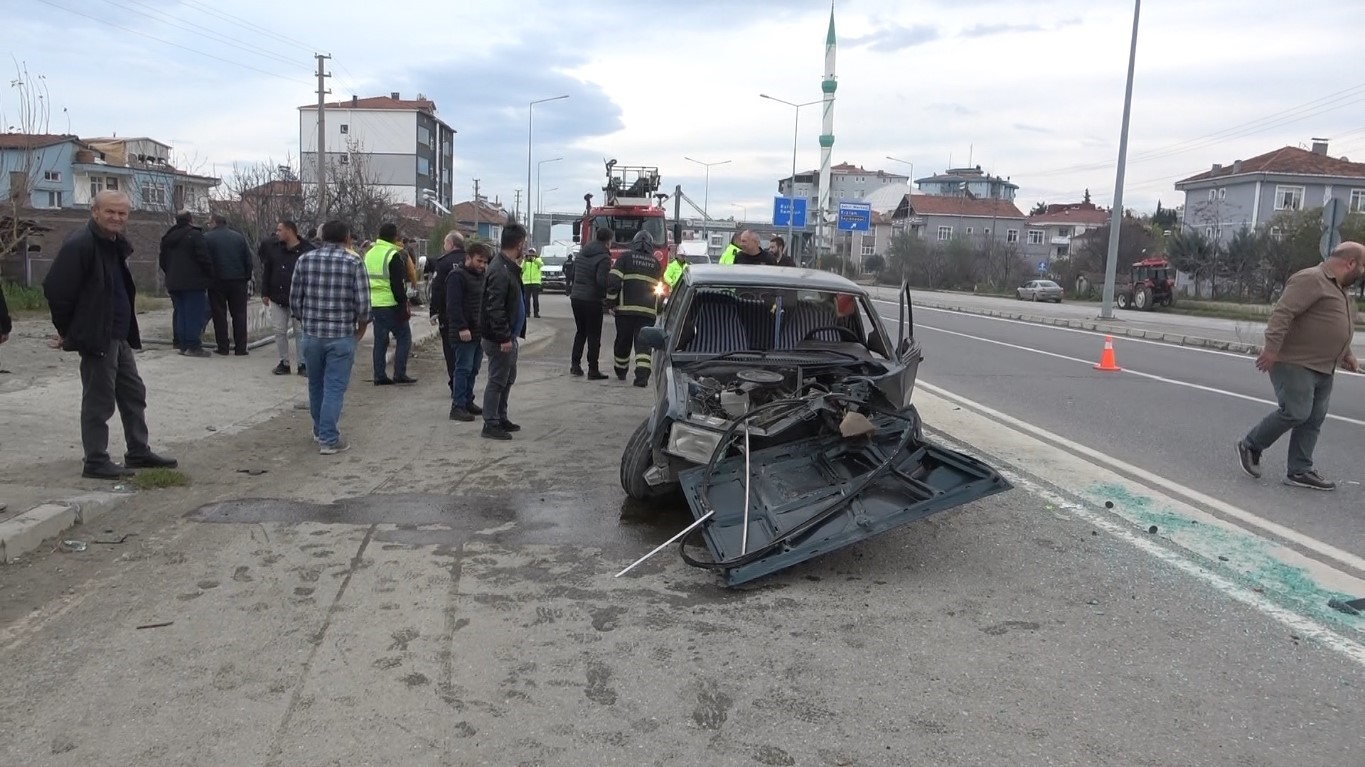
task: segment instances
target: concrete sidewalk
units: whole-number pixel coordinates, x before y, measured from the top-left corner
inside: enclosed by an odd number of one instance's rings
[[[0,377],[0,505],[0,562],[8,562],[77,524],[87,525],[122,503],[131,492],[131,486],[81,478],[79,355],[48,348],[52,328],[47,320],[27,319],[17,322],[10,342],[4,345],[0,365],[12,372]],[[271,374],[277,360],[270,344],[247,357],[184,358],[168,347],[149,346],[137,354],[139,370],[148,390],[148,424],[154,449],[174,457],[181,446],[233,434],[307,403],[306,377]],[[371,385],[373,334],[372,327],[358,347],[351,387]],[[410,319],[414,354],[438,333],[424,312]],[[115,460],[121,460],[123,438],[117,415],[111,419],[110,451]],[[550,334],[550,329],[532,326],[531,336]],[[391,341],[387,361],[392,362],[395,348]]]

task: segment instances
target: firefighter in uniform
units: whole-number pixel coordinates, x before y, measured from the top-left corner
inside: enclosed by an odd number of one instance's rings
[[[631,348],[635,348],[635,386],[643,388],[647,385],[651,370],[652,350],[641,346],[638,340],[639,331],[654,324],[657,314],[657,289],[663,271],[660,262],[653,256],[654,245],[651,235],[644,230],[635,235],[629,251],[617,259],[608,275],[607,305],[612,307],[615,315],[614,370],[618,379],[624,381],[629,370]]]

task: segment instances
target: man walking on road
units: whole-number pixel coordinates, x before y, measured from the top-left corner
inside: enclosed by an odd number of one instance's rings
[[[1236,444],[1243,471],[1255,478],[1261,477],[1260,456],[1286,432],[1290,432],[1285,484],[1323,491],[1336,489],[1335,483],[1322,477],[1313,467],[1313,452],[1328,410],[1336,367],[1359,373],[1358,361],[1351,349],[1356,311],[1348,289],[1365,275],[1365,244],[1344,242],[1333,250],[1324,263],[1304,269],[1291,276],[1267,323],[1263,350],[1255,362],[1258,369],[1269,373],[1279,406]]]
[[[583,376],[584,372],[580,364],[586,346],[589,380],[604,380],[609,377],[602,373],[599,366],[604,304],[607,294],[611,257],[609,249],[614,233],[606,227],[596,230],[595,241],[584,246],[566,277],[569,282],[571,304],[576,330],[572,344],[570,373],[575,376]]]
[[[527,315],[536,318],[540,318],[540,296],[542,288],[542,263],[535,248],[529,248],[523,260],[522,267],[522,277],[524,289],[524,299]]]
[[[398,229],[395,223],[384,223],[380,229],[378,241],[364,254],[364,266],[368,275],[375,330],[373,353],[373,381],[375,385],[412,384],[417,380],[407,376],[406,369],[411,344],[410,309],[406,288],[409,260],[399,244]],[[396,343],[393,379],[387,375],[387,352],[390,333],[394,336]]]
[[[135,468],[175,468],[177,461],[152,453],[145,417],[146,389],[137,368],[133,350],[141,348],[135,305],[135,284],[126,262],[133,249],[123,234],[131,206],[125,192],[107,190],[97,193],[91,203],[92,218],[86,226],[72,232],[63,243],[44,280],[43,287],[61,350],[79,352],[82,387],[80,418],[84,460],[82,477],[115,480],[131,476]],[[123,467],[113,462],[108,453],[108,421],[117,409],[121,418],[127,450]]]
[[[633,237],[630,251],[619,257],[609,274],[607,302],[614,309],[616,330],[614,346],[614,371],[618,379],[624,381],[629,371],[631,348],[635,348],[635,386],[643,388],[647,385],[651,370],[652,350],[642,346],[638,340],[639,331],[653,324],[656,318],[658,297],[655,291],[664,270],[653,254],[654,246],[651,234],[642,230]]]
[[[232,324],[232,346],[237,356],[246,356],[248,339],[247,300],[248,286],[253,270],[250,246],[240,233],[229,228],[225,217],[215,214],[210,218],[211,229],[203,236],[214,266],[215,277],[209,296],[216,343],[216,353],[224,356],[229,353],[228,316],[230,311]]]
[[[446,291],[448,278],[452,271],[465,263],[466,258],[463,235],[453,230],[444,236],[443,245],[444,254],[433,264],[428,266],[434,273],[431,282],[428,311],[431,323],[438,325],[442,342],[442,348],[448,379],[448,387],[453,390],[453,377],[455,362],[454,352],[447,340],[450,336],[448,318],[446,311],[447,295]]]
[[[183,356],[210,357],[210,353],[203,349],[201,337],[207,320],[208,310],[207,292],[214,280],[214,268],[203,233],[193,222],[192,214],[186,211],[177,214],[176,223],[162,238],[160,243],[159,264],[165,279],[165,285],[173,303],[173,343]]]
[[[445,297],[444,321],[449,334],[446,343],[454,357],[452,388],[452,403],[449,420],[470,422],[483,413],[483,409],[474,403],[474,388],[483,355],[479,322],[484,290],[487,265],[492,254],[489,246],[483,243],[475,243],[469,247],[463,263],[450,271],[444,291]]]
[[[303,331],[301,346],[307,366],[310,411],[314,436],[323,455],[331,455],[348,449],[349,445],[339,432],[339,421],[355,358],[357,343],[362,338],[371,319],[370,280],[364,265],[347,252],[352,240],[349,225],[333,220],[323,225],[321,233],[324,246],[299,256],[294,270],[289,303],[291,314],[300,321]]]
[[[276,375],[287,375],[291,372],[289,360],[289,332],[292,324],[295,340],[294,346],[298,375],[305,375],[306,369],[301,348],[302,330],[299,322],[290,314],[290,294],[295,267],[300,256],[315,249],[311,242],[300,237],[296,222],[284,220],[277,223],[274,237],[262,243],[258,252],[262,267],[262,302],[268,309],[274,332],[279,362],[272,372]]]
[[[500,242],[501,250],[487,269],[479,322],[483,352],[489,363],[484,393],[482,438],[508,440],[512,438],[511,433],[519,430],[520,426],[510,421],[507,414],[510,389],[516,380],[518,356],[518,339],[524,339],[526,331],[526,310],[522,295],[520,258],[527,238],[526,229],[517,223],[503,228]]]

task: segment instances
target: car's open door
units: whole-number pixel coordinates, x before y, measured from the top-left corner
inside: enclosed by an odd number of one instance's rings
[[[904,367],[901,383],[902,402],[908,405],[917,375],[918,366],[923,359],[923,354],[914,332],[913,306],[908,282],[902,282],[898,298],[897,343],[895,350],[897,359]]]

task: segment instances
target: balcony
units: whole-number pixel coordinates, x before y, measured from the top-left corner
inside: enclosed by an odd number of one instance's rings
[[[1050,244],[1054,246],[1064,246],[1069,247],[1071,239],[1070,237],[1062,236],[1055,236],[1050,239]]]

